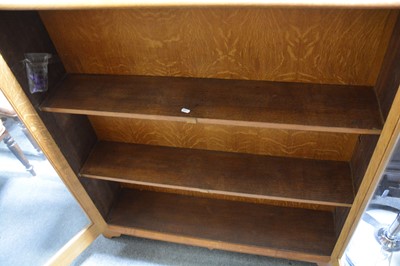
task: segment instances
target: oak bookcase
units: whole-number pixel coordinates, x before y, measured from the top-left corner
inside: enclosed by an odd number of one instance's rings
[[[107,224],[108,235],[124,234],[212,248],[328,264],[340,236],[344,224],[354,222],[347,218],[363,182],[365,173],[391,109],[400,107],[392,105],[400,80],[400,22],[397,9],[360,9],[227,7],[177,7],[74,10],[0,11],[0,46],[2,54],[23,88],[28,91],[24,70],[19,64],[26,52],[47,52],[55,55],[49,66],[49,93],[37,95],[26,93],[49,132]]]

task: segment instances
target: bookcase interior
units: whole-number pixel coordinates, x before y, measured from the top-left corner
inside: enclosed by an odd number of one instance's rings
[[[2,12],[7,21],[0,30],[8,39],[1,47],[3,55],[12,66],[27,52],[51,52],[56,58],[49,66],[50,91],[43,95],[28,95],[57,143],[111,229],[118,233],[220,249],[323,263],[327,263],[358,190],[391,106],[397,88],[393,79],[394,60],[398,57],[400,23],[397,10],[266,8],[157,8],[90,10],[59,10],[32,12]],[[26,90],[23,70],[13,68],[14,74]]]

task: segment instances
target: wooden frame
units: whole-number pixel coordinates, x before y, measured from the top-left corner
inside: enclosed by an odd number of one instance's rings
[[[389,52],[386,53],[383,68],[380,73],[376,86],[378,98],[380,99],[382,114],[385,120],[385,126],[374,150],[371,160],[367,163],[367,167],[363,176],[362,181],[358,189],[356,198],[351,209],[346,222],[339,237],[337,244],[332,254],[335,259],[342,257],[346,247],[351,237],[377,186],[386,165],[399,137],[400,127],[400,111],[397,107],[400,103],[400,91],[399,86],[400,80],[398,76],[398,72],[400,68],[398,61],[400,54],[398,48],[400,44],[399,34],[400,26],[400,20],[398,19],[389,46]],[[382,89],[387,91],[386,95],[380,94]],[[394,100],[389,100],[390,104],[387,103],[389,98]]]
[[[86,249],[100,234],[98,227],[92,224],[84,228],[60,249],[46,264],[47,266],[70,265],[76,257]]]
[[[400,108],[392,108],[391,112],[390,112],[381,136],[371,160],[363,181],[361,185],[349,214],[348,218],[333,252],[332,257],[335,261],[339,259],[343,256],[346,247],[363,214],[366,209],[371,198],[379,182],[396,144],[400,136]],[[400,106],[400,87],[393,102],[393,106]]]
[[[13,107],[21,120],[37,142],[41,149],[48,159],[70,192],[76,199],[87,215],[91,223],[89,226],[82,231],[57,253],[49,262],[52,265],[67,265],[96,238],[101,233],[105,231],[106,227],[105,221],[95,206],[73,171],[60,151],[58,147],[49,133],[30,102],[27,98],[11,70],[0,54],[0,87],[5,96]]]

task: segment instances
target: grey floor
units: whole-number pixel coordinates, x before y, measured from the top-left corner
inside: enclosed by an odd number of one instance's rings
[[[37,177],[32,177],[9,151],[3,143],[0,144],[0,265],[43,265],[51,256],[88,223],[87,218],[58,177],[47,160],[38,154],[26,139],[16,124],[7,121],[6,126],[24,151],[37,173]],[[118,238],[108,239],[101,236],[74,261],[72,265],[168,265],[243,265],[310,266],[315,264],[221,251],[162,242],[125,236]]]
[[[273,266],[310,266],[315,264],[280,259],[222,251],[175,244],[158,241],[122,236],[118,238],[108,239],[101,236],[83,253],[75,261],[73,265],[94,265],[98,266],[119,265],[123,266],[128,265],[169,265],[178,266],[203,265],[212,266],[227,265],[231,266],[240,265],[245,265],[254,266],[258,265]]]
[[[25,155],[34,167],[37,176],[33,177],[26,171],[24,166],[16,159],[3,142],[0,143],[0,265],[27,265],[31,266],[38,265],[43,265],[64,245],[89,222],[80,207],[61,181],[47,160],[35,150],[22,132],[19,126],[8,119],[5,124],[10,133],[24,151]]]

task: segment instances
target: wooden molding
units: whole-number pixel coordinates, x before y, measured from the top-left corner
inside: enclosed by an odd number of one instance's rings
[[[122,234],[162,241],[166,241],[174,243],[203,247],[211,249],[226,250],[226,251],[239,252],[249,254],[266,256],[278,258],[299,260],[303,261],[312,262],[328,261],[330,257],[317,255],[300,253],[296,252],[256,247],[251,245],[244,245],[218,241],[213,240],[197,239],[193,237],[178,236],[176,235],[132,228],[110,225],[109,229],[118,232]]]
[[[75,258],[82,252],[98,237],[100,233],[99,228],[92,224],[82,230],[66,244],[46,263],[46,266],[51,266],[70,265]]]

